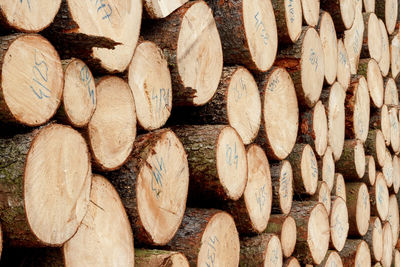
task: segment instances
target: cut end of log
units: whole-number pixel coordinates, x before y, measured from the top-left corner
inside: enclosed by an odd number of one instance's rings
[[[264,252],[265,254],[264,266],[282,266],[283,260],[282,250],[281,243],[279,239],[275,234],[269,241],[267,245],[266,251]]]
[[[390,45],[391,63],[391,68],[392,76],[395,80],[397,78],[400,72],[400,32],[393,37],[393,38]]]
[[[391,227],[389,222],[386,222],[383,227],[382,231],[383,235],[383,253],[381,262],[383,266],[384,267],[390,267],[392,262],[393,250],[393,242],[392,237],[393,239]]]
[[[182,253],[170,251],[159,250],[155,250],[135,249],[135,267],[161,266],[172,267],[176,266],[183,267],[189,267],[189,263],[186,257]]]
[[[394,105],[399,105],[399,94],[397,88],[396,83],[394,79],[390,77],[391,78],[388,78],[385,85],[385,89],[384,104],[389,105],[387,106]]]
[[[300,267],[300,264],[298,260],[294,257],[290,257],[289,259],[285,260],[284,264],[282,265],[285,267]]]
[[[332,201],[332,206],[330,215],[331,241],[336,250],[341,251],[345,244],[347,238],[349,227],[348,218],[348,214],[346,201],[339,197]]]
[[[324,206],[320,202],[311,211],[308,223],[307,232],[307,241],[310,252],[312,257],[315,264],[320,264],[324,258],[326,253],[328,249],[330,236],[329,221],[328,214]]]
[[[357,194],[356,207],[356,215],[355,213],[356,221],[356,225],[358,233],[362,236],[366,234],[368,230],[371,209],[370,208],[369,194],[367,186],[364,183],[359,186]]]
[[[295,248],[296,242],[296,234],[297,232],[296,223],[293,217],[292,216],[288,216],[284,221],[282,225],[281,235],[280,237],[282,248],[283,255],[288,258],[293,252]]]
[[[84,218],[76,234],[64,245],[63,250],[66,266],[91,266],[112,265],[116,263],[125,266],[133,266],[134,262],[134,248],[132,230],[124,208],[117,192],[111,184],[104,177],[97,175],[93,175],[90,196],[90,201],[87,213]]]
[[[175,10],[187,2],[189,0],[167,0],[163,1],[155,0],[144,0],[144,5],[149,16],[154,19],[165,18]]]
[[[339,38],[337,47],[338,49],[337,56],[338,54],[337,65],[337,81],[341,84],[343,88],[347,89],[349,87],[351,78],[349,57],[347,51],[345,47],[342,39],[340,39]]]
[[[385,3],[385,9],[384,13],[385,21],[386,28],[389,34],[391,34],[394,32],[396,25],[398,17],[398,0],[386,0]]]
[[[354,266],[358,266],[369,267],[371,266],[371,257],[370,250],[367,243],[365,241],[361,241],[357,247],[356,249],[356,253],[354,262]]]
[[[331,207],[331,201],[330,192],[331,192],[326,182],[322,181],[320,181],[318,187],[318,202],[322,203],[324,206],[328,214],[330,213]]]
[[[357,174],[359,178],[362,178],[364,176],[365,172],[366,163],[365,157],[365,153],[363,143],[359,140],[356,141],[356,145],[354,148],[354,161]]]
[[[384,221],[387,219],[389,208],[389,194],[387,186],[385,179],[380,172],[377,176],[375,184],[373,190],[374,190],[375,200],[376,209],[378,214],[382,221]]]
[[[302,28],[302,11],[301,0],[284,0],[285,8],[285,13],[286,25],[289,36],[292,42],[295,43],[298,39],[300,36]]]
[[[383,80],[381,72],[377,63],[374,59],[370,59],[368,62],[367,73],[367,79],[368,87],[370,94],[372,102],[376,108],[381,108],[383,104],[383,95],[384,89]]]
[[[327,267],[343,267],[342,259],[341,258],[339,254],[335,251],[330,251],[329,255],[324,265],[322,266]]]
[[[386,182],[387,188],[388,188],[392,187],[393,183],[393,163],[392,159],[391,154],[388,149],[386,152],[385,162],[382,168],[382,171],[384,179]]]
[[[375,13],[371,13],[365,16],[367,16],[367,23],[366,21],[367,28],[367,32],[368,48],[370,57],[378,62],[379,62],[382,56],[382,40],[380,28],[379,23],[379,21]]]
[[[335,176],[334,194],[334,195],[341,198],[346,202],[346,186],[345,181],[342,174],[338,173],[336,173]]]
[[[113,170],[119,167],[124,163],[131,152],[136,135],[136,118],[135,103],[129,85],[121,79],[113,76],[109,76],[102,79],[97,85],[97,102],[96,109],[88,125],[88,132],[90,144],[95,162],[101,168],[105,170]]]
[[[327,117],[326,113],[325,108],[321,101],[318,101],[314,108],[313,113],[313,132],[315,135],[315,141],[314,139],[316,153],[320,156],[322,156],[326,153],[328,141],[328,126]]]
[[[337,76],[338,52],[337,40],[335,26],[332,19],[331,15],[327,12],[322,12],[319,24],[319,33],[323,49],[325,70],[325,79],[329,85],[335,82]],[[352,1],[342,1],[342,3],[349,2],[352,9],[353,5]],[[352,12],[348,9],[345,13]],[[354,19],[354,11],[353,13],[353,21]],[[353,22],[351,20],[351,25]]]
[[[393,236],[393,246],[395,246],[399,237],[400,230],[399,221],[399,208],[396,195],[392,194],[389,199],[389,211],[388,215],[387,220],[390,223]]]
[[[326,184],[329,191],[328,196],[333,188],[334,183],[335,179],[335,162],[334,162],[332,150],[328,147],[322,160],[322,179]],[[329,212],[328,208],[327,211]]]
[[[372,245],[371,249],[372,249],[373,258],[377,261],[381,261],[383,253],[383,233],[381,221],[378,217],[372,217],[371,220],[372,233]]]
[[[383,105],[380,111],[380,125],[379,125],[383,135],[384,136],[386,145],[388,146],[390,145],[391,133],[391,124],[390,120],[388,107],[385,105]]]
[[[357,72],[359,60],[363,43],[364,25],[362,11],[356,11],[355,18],[352,27],[344,32],[344,45],[349,56],[350,70],[351,74],[356,74]]]
[[[307,144],[304,148],[302,152],[301,161],[301,173],[303,184],[305,191],[304,193],[311,195],[312,195],[316,192],[318,179],[318,167],[315,155],[311,147]]]
[[[371,12],[375,12],[375,1],[377,0],[363,0],[364,6],[364,8],[365,12],[369,13]]]
[[[381,33],[382,47],[381,58],[379,62],[379,66],[381,70],[382,75],[385,77],[388,75],[390,66],[390,56],[389,43],[389,39],[384,22],[380,19],[379,20],[380,31]]]
[[[396,195],[399,191],[400,185],[400,159],[395,155],[394,154],[392,163],[393,169],[393,190]]]
[[[33,141],[27,156],[25,169],[24,182],[24,204],[29,225],[33,233],[42,243],[54,246],[59,246],[73,236],[87,211],[87,206],[89,202],[89,196],[91,180],[91,169],[88,149],[84,139],[79,133],[69,127],[56,124],[52,124],[42,129]]]
[[[366,156],[366,161],[368,165],[367,164],[368,171],[367,175],[369,176],[367,177],[369,185],[373,185],[375,184],[376,174],[376,167],[374,158],[371,156]]]
[[[356,97],[354,106],[353,121],[353,126],[355,138],[365,142],[368,136],[369,125],[370,117],[370,99],[367,82],[364,76],[360,76],[357,86],[356,93]]]
[[[349,0],[341,0],[340,3],[340,10],[342,21],[346,29],[350,29],[354,22],[355,16],[356,4],[355,2],[357,1]]]
[[[390,134],[390,144],[392,149],[395,153],[400,151],[400,132],[399,127],[398,112],[397,108],[390,108],[389,113]]]
[[[320,0],[302,0],[302,6],[304,19],[308,25],[314,27],[318,24],[320,7]]]
[[[293,194],[293,174],[291,165],[289,161],[285,160],[281,162],[282,166],[280,170],[279,183],[279,200],[280,208],[283,214],[288,214],[290,211],[292,206]]]

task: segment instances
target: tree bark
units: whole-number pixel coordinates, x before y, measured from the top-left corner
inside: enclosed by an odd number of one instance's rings
[[[368,228],[370,217],[370,208],[369,195],[367,187],[364,183],[346,183],[346,202],[348,210],[349,220],[349,236],[361,236],[365,235],[368,230]]]
[[[382,258],[383,250],[383,237],[381,220],[377,217],[371,217],[369,224],[368,232],[366,234],[363,238],[363,239],[369,246],[371,250],[372,262],[380,262]]]
[[[332,1],[326,0],[321,0],[321,9],[328,11],[332,17],[337,32],[343,32],[346,30],[350,29],[353,24],[355,16],[355,6],[353,1],[344,1],[336,0]]]
[[[267,228],[265,232],[277,235],[281,242],[283,257],[287,258],[291,256],[294,250],[296,243],[296,223],[292,216],[288,215],[278,214],[274,214],[276,215],[271,215]]]
[[[274,234],[264,233],[254,237],[246,237],[241,240],[240,262],[239,266],[247,267],[258,266],[282,266],[282,261],[283,261],[281,244],[278,237]]]
[[[384,137],[381,131],[379,130],[370,130],[366,141],[364,145],[366,154],[373,156],[374,159],[377,164],[381,167],[385,166],[384,165],[385,160],[386,156],[386,147]]]
[[[275,14],[276,24],[277,24],[278,38],[280,44],[290,44],[296,42],[299,37],[301,33],[302,21],[302,10],[301,1],[297,0],[292,1],[282,0],[271,0]]]
[[[162,250],[157,250],[135,249],[135,266],[141,267],[154,266],[172,267],[175,266],[189,267],[189,263],[185,256],[182,253]]]
[[[367,243],[365,241],[356,239],[348,239],[346,242],[345,246],[341,252],[338,253],[340,254],[343,264],[343,266],[370,266],[371,264],[371,259],[370,250]]]
[[[354,140],[345,140],[342,155],[340,159],[336,163],[335,170],[343,175],[344,177],[356,180],[357,178],[360,179],[364,176],[365,172],[365,154],[363,145],[361,141],[353,139]]]

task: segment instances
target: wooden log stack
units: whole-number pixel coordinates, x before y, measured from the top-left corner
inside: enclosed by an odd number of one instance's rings
[[[291,266],[400,267],[400,17],[398,0],[112,0],[91,1],[71,0],[0,1],[0,266],[201,266],[226,267]]]

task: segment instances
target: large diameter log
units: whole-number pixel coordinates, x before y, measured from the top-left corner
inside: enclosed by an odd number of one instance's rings
[[[87,212],[78,230],[74,236],[64,244],[63,249],[65,265],[69,267],[80,266],[110,266],[117,263],[121,266],[134,266],[134,248],[132,230],[126,212],[117,192],[108,180],[101,176],[95,175],[92,179],[90,197],[90,201]],[[117,227],[106,227],[111,225],[119,226]]]
[[[18,34],[0,37],[0,42],[2,49],[0,49],[1,82],[0,87],[0,122],[5,123],[19,123],[30,126],[38,126],[47,122],[55,113],[60,103],[63,87],[63,72],[61,62],[56,50],[45,38],[35,34],[25,35]],[[20,53],[23,49],[24,53]]]
[[[271,0],[274,10],[277,27],[278,39],[280,44],[287,44],[296,42],[299,37],[300,37],[302,25],[302,11],[301,0]]]
[[[399,208],[397,200],[396,195],[392,194],[389,198],[389,210],[387,220],[390,223],[393,237],[392,239],[393,243],[393,248],[396,244],[399,237],[400,230],[399,223]]]
[[[296,221],[297,231],[297,241],[294,255],[304,264],[320,264],[325,257],[325,255],[328,249],[330,235],[328,214],[322,203],[314,202],[308,202],[294,202],[291,214]]]
[[[343,152],[341,158],[337,161],[335,166],[335,170],[341,173],[345,177],[351,179],[357,178],[361,178],[364,176],[366,163],[363,143],[359,140],[353,140],[345,140],[344,145]]]
[[[324,54],[321,40],[316,30],[311,27],[303,27],[302,33],[296,43],[286,48],[282,49],[275,63],[275,65],[286,67],[291,75],[293,80],[299,102],[303,106],[311,108],[316,104],[320,96],[324,80],[325,71]]]
[[[350,84],[351,78],[350,67],[350,63],[349,56],[342,39],[340,39],[339,38],[337,48],[338,46],[338,51],[337,53],[338,57],[337,62],[338,60],[337,67],[337,81],[341,84],[343,88],[347,90]]]
[[[391,64],[391,73],[393,78],[396,79],[398,78],[400,71],[400,32],[393,37],[390,44]]]
[[[116,188],[126,209],[129,218],[134,232],[135,240],[139,243],[145,243],[153,245],[165,245],[175,234],[182,220],[186,204],[189,179],[189,172],[188,168],[187,157],[183,147],[176,135],[170,129],[163,129],[139,136],[134,145],[132,153],[127,162],[122,168],[116,171],[108,173],[107,176]]]
[[[379,62],[382,56],[382,41],[380,28],[378,19],[375,13],[363,13],[363,18],[365,29],[363,39],[363,45],[361,53],[361,58],[371,58]]]
[[[152,130],[160,128],[165,124],[171,113],[172,105],[172,90],[171,77],[167,61],[162,51],[152,42],[144,41],[137,46],[131,62],[128,69],[128,82],[134,98],[138,123],[144,130]]]
[[[343,264],[340,256],[337,251],[331,250],[329,250],[326,255],[325,258],[317,267],[343,267]]]
[[[367,82],[373,106],[377,108],[381,108],[383,104],[384,89],[383,78],[377,62],[373,59],[365,59],[360,61],[359,66],[358,73],[362,75],[367,78]]]
[[[390,59],[389,40],[388,33],[387,33],[384,22],[380,19],[379,18],[380,33],[381,31],[382,47],[381,58],[378,64],[379,64],[380,69],[383,76],[385,77],[388,75],[390,67]]]
[[[293,174],[291,165],[289,161],[284,160],[277,164],[272,164],[270,169],[271,173],[271,177],[273,189],[272,212],[279,213],[287,214],[291,211],[293,196]]]
[[[187,2],[188,0],[157,0],[147,0],[143,2],[143,3],[149,17],[154,19],[158,19],[167,17],[167,16]]]
[[[328,0],[321,0],[321,9],[328,11],[331,15],[333,19],[334,24],[336,31],[341,32],[345,30],[350,29],[353,24],[355,16],[355,9],[356,7],[354,1],[350,0],[336,0],[332,1]]]
[[[356,266],[371,267],[371,259],[370,248],[369,248],[367,243],[363,240],[353,239],[348,239],[346,242],[345,246],[341,252],[339,252],[341,258],[343,263],[343,266]]]
[[[93,157],[93,161],[96,167],[102,170],[109,171],[117,169],[124,164],[131,152],[136,135],[136,114],[135,103],[129,85],[123,80],[114,76],[106,76],[99,81],[96,86],[97,90],[97,102],[95,111],[87,127],[88,138]]]
[[[19,31],[28,32],[38,32],[46,28],[51,24],[59,9],[60,8],[61,0],[57,0],[49,2],[45,0],[35,1],[32,2],[28,0],[29,1],[0,1],[0,23],[2,27],[10,29],[15,29]]]
[[[252,143],[247,149],[248,178],[245,190],[242,197],[235,201],[225,201],[222,205],[223,209],[229,212],[234,218],[239,233],[246,234],[263,232],[267,226],[271,212],[272,198],[271,174],[268,160],[262,148]]]
[[[345,132],[345,136],[348,138],[361,140],[363,143],[367,139],[369,127],[370,115],[370,99],[367,82],[364,76],[355,76],[352,80],[350,85],[346,93],[345,104],[345,126],[346,124]]]
[[[342,250],[345,244],[348,234],[349,227],[348,218],[348,212],[346,204],[346,201],[339,197],[332,201],[332,205],[330,215],[330,229],[331,243],[334,248],[338,251]]]
[[[312,195],[316,192],[317,188],[318,174],[318,166],[315,155],[310,145],[306,144],[296,144],[292,152],[287,159],[290,163],[292,167],[293,173],[293,189],[295,193],[300,194],[305,194]]]
[[[278,45],[278,40],[277,29],[273,7],[270,0],[265,1],[259,0],[253,1],[249,0],[231,1],[208,0],[209,5],[213,9],[218,30],[221,36],[224,56],[224,62],[230,64],[241,64],[252,70],[259,72],[265,72],[271,67],[275,59]]]
[[[383,20],[384,20],[386,27],[388,33],[391,34],[394,32],[396,24],[398,17],[398,0],[394,0],[378,1],[380,0],[376,1],[375,10],[376,15]]]
[[[348,209],[349,221],[349,236],[364,236],[368,230],[369,223],[371,210],[369,198],[369,194],[367,186],[363,183],[346,183],[346,204]]]
[[[62,100],[62,106],[57,114],[58,118],[70,124],[75,127],[85,127],[89,122],[93,114],[96,107],[97,94],[96,92],[95,81],[91,72],[87,65],[82,60],[73,58],[74,59],[63,61],[64,73],[64,84]]]
[[[332,191],[332,195],[341,198],[346,202],[346,186],[345,181],[342,174],[338,173],[335,174],[335,179],[334,186]]]
[[[17,135],[8,139],[0,139],[0,186],[1,190],[0,215],[4,237],[10,245],[35,246],[42,245],[59,246],[73,236],[86,213],[89,200],[91,177],[90,159],[88,149],[84,139],[80,134],[69,127],[56,124],[52,124],[24,135]]]
[[[265,232],[275,234],[279,237],[281,243],[283,256],[287,258],[291,256],[294,250],[296,243],[296,223],[292,216],[288,215],[278,214],[271,215],[268,226]]]
[[[385,104],[371,116],[370,121],[370,128],[373,129],[381,129],[383,135],[385,140],[385,144],[388,146],[390,145],[391,131],[391,127],[389,113],[388,107]]]
[[[135,257],[135,266],[140,267],[156,266],[171,267],[176,266],[185,267],[189,267],[189,263],[187,259],[183,254],[179,252],[160,250],[156,250],[136,249],[134,257]]]
[[[212,203],[217,200],[238,200],[244,192],[247,181],[248,167],[245,147],[240,137],[234,129],[228,126],[222,125],[206,125],[202,126],[183,126],[174,128],[174,131],[182,142],[188,155],[189,168],[190,172],[190,188],[189,201],[203,205]]]
[[[326,182],[326,183],[330,192],[333,188],[335,179],[335,164],[332,151],[330,147],[328,147],[322,159],[322,167],[321,165],[321,161],[319,161],[319,165],[321,170],[319,173],[322,181]]]
[[[357,72],[359,59],[360,57],[363,41],[363,36],[365,28],[364,27],[363,17],[361,11],[356,11],[354,21],[352,27],[344,32],[344,36],[343,40],[345,48],[348,54],[350,66],[350,70],[351,74],[356,74]]]
[[[187,258],[191,266],[224,266],[239,266],[240,249],[239,236],[233,219],[229,214],[217,210],[193,209],[187,209],[181,226],[173,239],[167,246],[169,249],[182,252]]]
[[[296,257],[291,257],[287,259],[283,262],[283,267],[300,267],[300,264]]]
[[[389,113],[390,133],[390,145],[393,152],[398,153],[400,150],[400,133],[398,116],[398,112],[397,108],[393,107],[389,109]]]
[[[306,23],[310,26],[314,27],[318,24],[320,9],[320,0],[301,0],[302,4],[303,16]]]
[[[363,238],[363,240],[365,240],[369,246],[371,250],[372,261],[377,262],[381,261],[383,253],[383,238],[382,225],[381,220],[377,217],[371,217],[368,230],[366,234]]]
[[[382,263],[383,267],[390,267],[392,262],[393,256],[393,242],[392,237],[393,239],[391,227],[389,222],[386,222],[383,226],[383,231],[382,229],[383,235],[383,251],[381,263]]]
[[[384,137],[381,130],[370,130],[366,141],[364,145],[365,145],[365,153],[373,156],[376,163],[381,167],[383,167],[385,162],[386,154],[386,146]]]
[[[289,155],[295,145],[298,131],[299,115],[299,110],[296,96],[296,92],[291,78],[288,72],[283,68],[276,68],[271,71],[269,75],[263,79],[262,86],[263,95],[262,99],[263,105],[263,117],[261,130],[256,142],[263,146],[266,150],[269,157],[274,159],[283,160]],[[280,119],[284,116],[285,120]]]
[[[379,216],[383,222],[387,219],[389,208],[389,194],[387,186],[385,179],[382,174],[383,173],[378,173],[376,179],[376,181],[373,187],[372,186],[370,190],[371,206],[371,214],[375,216]]]
[[[298,139],[297,141],[301,143],[306,143],[311,145],[317,154],[317,155],[321,157],[326,153],[328,140],[328,126],[327,117],[324,106],[321,101],[318,101],[316,105],[312,109],[302,112],[300,118],[300,123]]]
[[[282,266],[283,259],[281,243],[279,239],[275,234],[270,234],[264,233],[260,235],[253,237],[246,237],[241,240],[240,261],[239,266],[243,267],[262,266]]]

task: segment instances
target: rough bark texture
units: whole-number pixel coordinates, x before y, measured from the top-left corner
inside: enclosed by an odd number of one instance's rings
[[[357,171],[357,167],[356,169],[357,164],[356,160],[355,151],[358,141],[353,139],[354,140],[345,140],[342,154],[340,159],[336,162],[335,169],[336,171],[340,173],[347,179],[351,179],[356,180],[357,178],[360,179],[364,176],[365,171],[364,171],[361,176]],[[365,166],[364,162],[362,165]]]
[[[277,235],[268,233],[264,233],[254,237],[245,237],[241,240],[240,261],[240,265],[238,266],[245,267],[251,267],[262,266],[270,264],[272,263],[265,263],[265,258],[268,245],[271,239]]]
[[[336,32],[343,32],[348,29],[344,24],[340,7],[340,2],[342,1],[336,0],[320,0],[320,5],[321,9],[328,11],[331,16],[334,23]]]
[[[373,262],[378,262],[381,260],[382,256],[382,248],[383,244],[382,231],[382,226],[379,218],[377,217],[371,217],[369,226],[368,231],[363,237],[363,240],[366,241],[370,248],[371,252],[372,263]],[[379,243],[374,242],[374,235],[380,235],[381,242]]]
[[[156,250],[137,249],[135,252],[135,266],[141,267],[150,266],[171,267],[179,265],[180,266],[185,267],[185,266],[189,267],[189,264],[187,260],[184,255],[178,252],[160,250]],[[178,259],[174,259],[174,257],[180,258],[178,263]]]
[[[367,140],[365,141],[364,145],[365,149],[365,153],[374,157],[375,163],[379,163],[377,164],[382,167],[384,165],[385,155],[386,154],[380,155],[380,153],[376,150],[380,148],[378,147],[377,146],[377,135],[382,131],[378,130],[370,130],[368,134]]]

